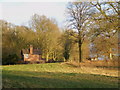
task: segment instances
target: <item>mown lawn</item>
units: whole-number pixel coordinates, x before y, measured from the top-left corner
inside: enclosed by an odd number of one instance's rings
[[[2,79],[3,88],[118,88],[118,77],[113,77],[100,75],[86,74],[80,73],[81,68],[74,69],[76,68],[69,65],[57,63],[47,63],[45,64],[35,64],[17,65],[13,65],[3,66]]]

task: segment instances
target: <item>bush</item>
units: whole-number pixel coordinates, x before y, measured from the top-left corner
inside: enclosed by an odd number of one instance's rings
[[[29,64],[36,64],[45,63],[45,60],[41,60],[37,61],[30,61]]]
[[[53,63],[55,61],[53,59],[49,59],[47,63]]]
[[[16,64],[18,62],[19,58],[16,54],[12,54],[10,55],[9,55],[6,57],[1,60],[3,60],[2,63],[3,65]]]

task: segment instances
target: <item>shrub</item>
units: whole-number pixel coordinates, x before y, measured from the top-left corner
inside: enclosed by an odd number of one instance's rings
[[[41,60],[37,61],[30,61],[29,64],[36,64],[45,63],[45,60]]]
[[[19,58],[16,54],[13,54],[9,55],[7,57],[3,58],[2,64],[4,65],[15,64],[18,62]]]

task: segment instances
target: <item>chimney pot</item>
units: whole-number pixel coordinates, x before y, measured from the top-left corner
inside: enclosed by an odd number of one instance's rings
[[[30,54],[33,54],[33,47],[34,46],[30,45]]]

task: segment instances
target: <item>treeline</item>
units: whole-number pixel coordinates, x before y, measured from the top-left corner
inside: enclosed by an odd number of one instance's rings
[[[119,16],[119,10],[118,8],[119,2],[112,3],[108,2],[71,2],[73,3],[68,3],[66,12],[68,16],[66,18],[69,23],[68,28],[63,30],[60,29],[57,24],[55,19],[50,19],[43,15],[34,14],[31,18],[30,22],[29,23],[30,27],[24,26],[20,26],[14,25],[3,20],[0,20],[0,21],[2,28],[2,60],[3,64],[14,64],[21,60],[21,50],[24,48],[29,48],[30,45],[32,45],[36,48],[40,48],[42,52],[42,57],[47,59],[45,60],[48,61],[49,59],[53,59],[55,61],[72,61],[81,62],[89,58],[98,57],[96,58],[102,57],[106,60],[118,58],[118,44],[119,44],[118,40],[119,26],[118,28]]]

